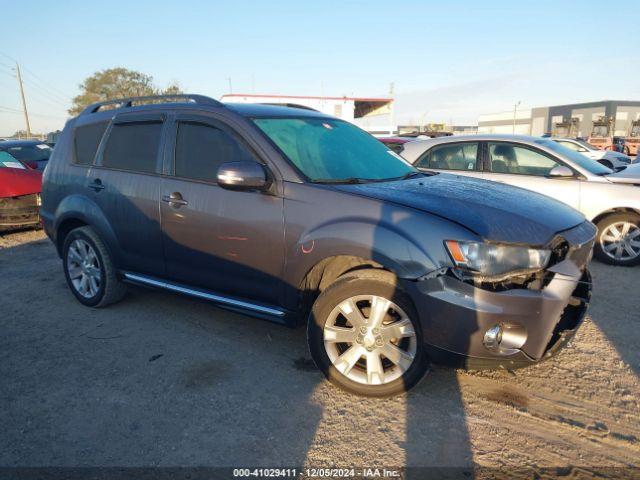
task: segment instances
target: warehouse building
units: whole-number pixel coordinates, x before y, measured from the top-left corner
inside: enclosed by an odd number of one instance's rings
[[[605,118],[611,119],[615,136],[627,136],[630,131],[632,122],[640,119],[640,101],[615,101],[608,100],[603,101],[533,108],[529,110],[516,110],[505,112],[480,115],[478,122],[478,133],[511,133],[538,136],[548,133],[585,137],[589,136],[593,127],[593,122]]]
[[[388,134],[394,131],[393,118],[393,98],[347,97],[303,96],[255,94],[224,94],[220,101],[232,103],[258,103],[296,106],[313,109],[353,123],[374,134]]]

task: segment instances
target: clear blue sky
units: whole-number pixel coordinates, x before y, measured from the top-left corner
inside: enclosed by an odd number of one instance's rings
[[[20,109],[17,82],[11,75],[12,58],[23,65],[28,106],[32,113],[33,131],[46,131],[62,127],[70,98],[78,93],[78,83],[97,70],[120,66],[151,74],[160,87],[176,80],[184,90],[218,97],[229,91],[227,78],[231,78],[233,91],[284,94],[385,96],[394,81],[399,121],[453,121],[459,124],[476,123],[478,114],[508,110],[520,99],[525,107],[606,99],[640,99],[640,2],[634,0],[613,2],[593,1],[414,1],[323,1],[131,1],[29,1],[0,0],[3,24],[0,34],[0,136],[24,127],[21,115],[9,109]]]

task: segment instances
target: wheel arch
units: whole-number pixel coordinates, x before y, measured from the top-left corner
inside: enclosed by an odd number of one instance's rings
[[[590,220],[592,223],[596,224],[606,217],[611,215],[625,213],[630,213],[640,215],[640,210],[634,208],[628,207],[616,207],[604,211],[598,214]]]
[[[62,251],[64,244],[64,240],[70,231],[81,226],[89,226],[93,228],[102,240],[116,265],[120,266],[120,258],[118,254],[118,242],[117,238],[105,216],[96,204],[87,197],[80,195],[74,195],[66,198],[60,203],[56,211],[55,218],[57,219],[54,227],[55,235],[55,243],[59,256],[62,256]]]
[[[397,277],[397,272],[391,267],[383,265],[369,258],[355,255],[336,255],[324,258],[312,266],[307,272],[298,285],[299,298],[298,299],[298,307],[300,312],[302,312],[301,321],[306,319],[306,315],[310,310],[315,300],[322,292],[339,278],[348,273],[360,270],[377,270]]]

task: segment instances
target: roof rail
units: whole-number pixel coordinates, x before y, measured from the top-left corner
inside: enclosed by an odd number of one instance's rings
[[[152,101],[162,99],[187,99],[192,101],[197,104],[218,107],[223,107],[224,105],[217,100],[203,95],[193,94],[171,94],[167,95],[159,95],[132,97],[116,99],[93,103],[85,108],[80,114],[80,116],[98,112],[103,107],[109,105],[117,105],[116,109],[127,108],[131,108],[134,102],[147,101]]]

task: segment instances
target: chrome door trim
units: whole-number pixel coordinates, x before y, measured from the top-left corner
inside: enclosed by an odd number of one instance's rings
[[[285,315],[284,311],[234,299],[211,293],[205,292],[174,284],[163,280],[159,280],[142,275],[125,272],[124,277],[128,280],[184,294],[235,307],[258,312],[269,315],[281,317]]]

